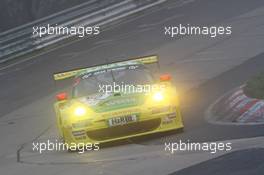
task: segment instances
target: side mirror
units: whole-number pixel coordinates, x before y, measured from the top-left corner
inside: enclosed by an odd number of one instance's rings
[[[64,93],[60,93],[56,95],[57,102],[58,101],[62,101],[67,100],[67,93],[63,92]]]
[[[160,82],[164,82],[171,81],[172,78],[170,74],[164,74],[160,75],[159,79],[160,77]]]

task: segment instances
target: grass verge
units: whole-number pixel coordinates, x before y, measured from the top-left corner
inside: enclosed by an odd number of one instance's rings
[[[264,72],[254,77],[247,82],[245,88],[244,86],[244,91],[247,96],[254,98],[260,99],[264,99]]]

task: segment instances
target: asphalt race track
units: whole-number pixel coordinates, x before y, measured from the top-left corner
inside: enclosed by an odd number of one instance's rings
[[[264,70],[264,19],[264,2],[259,0],[171,0],[161,6],[155,7],[125,20],[104,31],[98,36],[81,40],[49,52],[43,51],[43,54],[33,57],[24,63],[5,65],[0,68],[0,136],[1,140],[0,149],[0,174],[33,174],[104,174],[108,175],[135,174],[179,174],[193,174],[213,174],[217,171],[217,167],[212,166],[211,161],[219,163],[219,167],[228,167],[218,156],[228,159],[233,158],[231,162],[238,169],[233,169],[233,174],[238,173],[246,161],[251,169],[255,167],[262,167],[254,170],[254,175],[263,173],[263,149],[250,149],[257,147],[263,147],[263,137],[264,129],[263,125],[251,125],[247,126],[239,125],[215,125],[207,123],[204,115],[209,105],[222,95],[246,82],[249,78]],[[87,153],[83,154],[62,152],[40,154],[32,152],[31,144],[33,140],[57,139],[57,131],[55,127],[55,115],[53,111],[54,94],[59,91],[52,78],[53,73],[65,70],[105,63],[106,57],[110,62],[148,54],[159,54],[161,61],[161,71],[171,73],[177,86],[181,100],[185,128],[183,132],[173,132],[138,138],[107,146],[98,152]],[[222,152],[218,154],[202,153],[181,153],[169,155],[164,150],[164,142],[176,142],[180,140],[196,142],[232,141],[235,151],[243,150],[239,156],[236,152],[228,154]],[[234,28],[232,35],[228,37],[211,38],[202,36],[191,36],[170,38],[164,35],[164,27],[176,25],[180,23],[205,26],[220,25],[230,25]],[[204,168],[212,168],[206,172]]]

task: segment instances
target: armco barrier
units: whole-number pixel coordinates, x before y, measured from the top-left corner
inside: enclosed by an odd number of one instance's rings
[[[90,1],[63,11],[24,25],[7,31],[0,34],[0,64],[14,59],[18,57],[46,47],[70,37],[70,35],[47,35],[40,38],[32,35],[34,26],[46,26],[47,24],[67,27],[78,26],[84,26],[82,27],[91,26],[103,26],[108,24],[112,22],[155,5],[160,4],[167,0],[144,0],[140,1],[134,0],[90,0]]]

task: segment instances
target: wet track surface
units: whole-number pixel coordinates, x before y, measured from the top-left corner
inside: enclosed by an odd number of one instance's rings
[[[239,173],[242,175],[246,175],[250,174],[253,175],[257,175],[264,171],[263,160],[264,154],[264,150],[262,149],[253,149],[249,150],[245,150],[237,152],[234,152],[209,161],[210,162],[205,162],[189,168],[180,171],[176,173],[172,173],[171,175],[179,175],[194,174],[197,172],[204,175],[208,175],[213,174],[217,175],[228,174],[234,174]],[[237,163],[234,165],[233,161]],[[241,168],[241,165],[245,165],[243,166]]]
[[[0,101],[1,133],[1,139],[8,140],[0,146],[2,150],[0,157],[1,170],[4,165],[9,168],[15,167],[10,174],[35,174],[53,174],[57,172],[64,174],[85,174],[87,167],[70,165],[63,171],[64,166],[53,168],[46,172],[43,167],[36,167],[30,172],[30,167],[17,163],[15,159],[6,159],[7,154],[16,153],[17,147],[24,143],[29,143],[43,131],[54,124],[54,117],[52,112],[52,101],[43,99],[54,95],[54,92],[58,91],[52,78],[52,73],[78,67],[82,67],[105,63],[106,58],[112,61],[143,55],[156,53],[161,56],[162,72],[171,72],[176,80],[175,84],[179,86],[185,128],[183,132],[174,132],[133,139],[121,145],[129,148],[131,143],[140,146],[153,146],[164,145],[164,142],[175,142],[179,140],[190,140],[194,142],[216,141],[263,136],[264,130],[263,125],[253,126],[233,126],[213,125],[206,122],[204,118],[205,111],[218,97],[242,84],[252,76],[264,70],[264,57],[263,50],[251,55],[247,55],[236,63],[230,62],[230,68],[221,66],[229,62],[214,62],[214,56],[210,62],[195,64],[196,52],[202,53],[206,52],[210,53],[209,49],[231,38],[224,38],[216,42],[211,42],[215,39],[206,39],[207,45],[200,46],[204,39],[199,38],[189,46],[187,37],[169,38],[164,35],[164,26],[181,24],[215,25],[230,21],[234,18],[264,6],[264,2],[257,0],[248,1],[244,0],[200,0],[195,1],[170,1],[162,6],[151,9],[106,30],[97,38],[84,39],[53,51],[36,57],[24,63],[6,68],[0,69]],[[91,174],[132,174],[136,167],[127,169],[129,173],[124,170],[117,171],[117,165],[102,165],[91,165]],[[69,156],[65,153],[57,154],[58,160],[49,158],[47,162],[60,162],[62,158],[67,162],[68,157],[74,157],[74,153]],[[113,148],[113,152],[108,156],[114,157],[116,147],[106,148],[105,153]],[[217,72],[209,67],[211,66],[224,67]],[[248,45],[248,51],[257,47],[253,45]],[[239,35],[239,29],[235,28],[234,36]],[[100,173],[104,166],[109,172]],[[40,159],[28,158],[32,162]],[[180,49],[168,49],[172,47],[176,48],[179,44]],[[51,135],[56,138],[56,133],[51,133],[47,138]],[[133,164],[133,160],[128,160],[129,164]],[[82,159],[90,159],[88,157],[82,157]],[[263,25],[264,21],[258,25]],[[185,62],[190,63],[185,66]],[[26,158],[31,157],[26,154]]]
[[[264,132],[264,128],[263,125],[254,126],[250,126],[216,125],[207,123],[204,118],[204,114],[209,105],[213,103],[215,99],[219,97],[223,94],[245,83],[250,77],[255,75],[263,71],[264,63],[264,54],[261,54],[232,69],[214,78],[199,86],[199,88],[192,89],[185,94],[182,98],[184,104],[188,104],[188,107],[184,108],[183,111],[185,126],[184,132],[182,134],[178,134],[167,137],[161,139],[150,141],[150,143],[155,144],[164,144],[164,142],[168,142],[178,140],[190,140],[194,142],[202,142],[209,141],[226,140],[251,137],[262,136]]]

